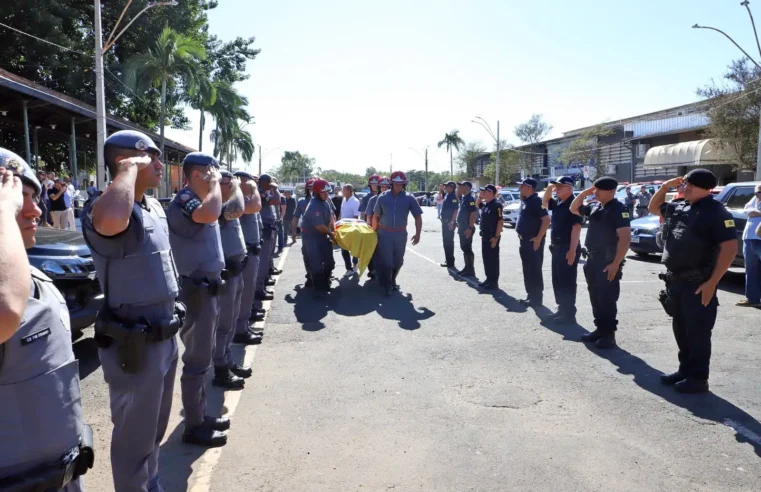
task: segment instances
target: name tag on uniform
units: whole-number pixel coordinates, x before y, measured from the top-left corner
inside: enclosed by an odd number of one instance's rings
[[[22,338],[21,341],[22,346],[24,346],[46,337],[47,337],[51,334],[51,330],[48,328],[37,332]]]

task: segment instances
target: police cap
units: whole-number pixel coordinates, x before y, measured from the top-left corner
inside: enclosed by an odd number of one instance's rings
[[[530,178],[530,177],[516,183],[519,185],[527,185],[533,187],[531,188],[535,188],[538,186],[538,182],[533,178]]]
[[[473,186],[472,182],[468,181],[464,181],[457,184],[461,186],[466,186],[470,188],[471,190],[473,187]]]
[[[154,151],[161,157],[161,152],[151,138],[144,134],[144,133],[132,130],[122,130],[114,133],[106,139],[104,146],[125,149],[144,151]]]
[[[480,188],[481,191],[490,191],[495,194],[497,193],[497,188],[493,184],[489,184],[484,187]]]
[[[268,174],[261,174],[259,177],[259,181],[260,183],[267,182],[271,183],[272,181],[272,177]]]
[[[209,167],[207,166],[219,167],[219,163],[217,159],[212,155],[201,152],[193,152],[188,154],[187,154],[183,161],[183,165],[191,165],[202,166]]]
[[[39,181],[31,167],[21,157],[7,149],[0,148],[0,166],[11,172],[20,178],[23,183],[32,186],[36,191],[38,195],[41,191],[41,186]]]
[[[220,176],[224,178],[233,178],[233,174],[230,171],[226,170],[220,170]]]
[[[456,187],[457,184],[453,181],[448,181],[445,186],[450,187]]]
[[[710,171],[706,169],[694,169],[685,175],[685,181],[696,187],[709,190],[717,186],[717,182],[716,176]]]
[[[551,180],[550,181],[551,184],[560,185],[569,185],[573,186],[574,184],[574,180],[568,176],[563,176],[559,178]]]
[[[254,180],[256,178],[251,173],[244,171],[236,171],[234,174],[235,177],[242,178],[246,178],[250,180]]]
[[[612,177],[605,176],[597,179],[594,183],[594,187],[600,190],[605,191],[615,190],[618,185],[618,181]]]

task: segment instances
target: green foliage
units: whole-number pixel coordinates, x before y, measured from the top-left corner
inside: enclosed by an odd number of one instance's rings
[[[548,135],[553,128],[553,126],[544,121],[541,114],[533,114],[529,120],[516,126],[514,130],[515,136],[520,140],[522,144],[531,146],[540,142]],[[522,170],[529,174],[532,172],[533,164],[533,156],[529,153],[520,153],[518,156],[518,173]],[[529,147],[526,152],[534,152],[533,147]]]
[[[722,159],[732,162],[736,168],[743,170],[755,170],[757,157],[759,126],[759,116],[761,112],[761,95],[758,91],[761,78],[761,69],[748,63],[746,59],[732,61],[724,78],[727,84],[719,87],[715,82],[697,91],[698,95],[712,100],[713,108],[709,113],[712,123],[706,135],[718,141]]]
[[[487,151],[487,148],[479,142],[469,142],[460,150],[456,159],[458,173],[472,178],[475,174],[475,168],[476,160],[479,156]]]
[[[511,150],[511,146],[500,151],[500,176],[499,183],[496,183],[496,151],[491,154],[489,164],[484,170],[483,175],[489,183],[501,186],[514,182],[517,175],[519,177],[522,166],[520,153],[513,150]]]
[[[577,167],[590,166],[596,171],[594,175],[599,176],[604,174],[604,165],[600,159],[598,159],[599,138],[611,135],[615,131],[608,125],[603,123],[588,128],[584,130],[566,147],[562,151],[558,157],[558,161],[569,167],[576,165]]]
[[[303,154],[299,151],[285,151],[281,159],[281,164],[272,171],[275,176],[282,182],[291,183],[301,183],[315,174],[315,159]]]
[[[325,170],[318,170],[319,176],[330,182],[339,183],[342,185],[349,183],[357,190],[363,189],[366,185],[367,180],[366,177],[361,175],[343,172],[331,169]]]
[[[375,175],[379,174],[379,173],[376,168],[371,166],[371,167],[366,168],[365,174],[368,179],[370,175]]]

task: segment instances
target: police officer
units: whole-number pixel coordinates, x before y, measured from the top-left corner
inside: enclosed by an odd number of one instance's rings
[[[379,196],[374,207],[373,228],[378,234],[378,243],[376,249],[376,269],[380,284],[386,296],[390,296],[393,290],[400,291],[397,281],[397,276],[403,264],[407,238],[407,225],[408,215],[412,214],[415,219],[416,232],[412,239],[412,245],[419,244],[422,227],[422,210],[414,196],[406,193],[407,176],[401,171],[394,171],[390,177],[392,188]]]
[[[222,170],[220,184],[223,204],[219,222],[219,227],[225,264],[221,277],[226,284],[219,297],[219,313],[213,359],[215,377],[211,384],[225,388],[237,389],[241,387],[237,384],[230,386],[230,373],[244,379],[252,376],[252,368],[235,363],[232,359],[231,348],[241,307],[243,287],[243,273],[248,261],[246,245],[239,218],[244,214],[246,206],[245,200],[237,179],[228,171]],[[262,335],[246,332],[237,337],[238,343],[249,345],[261,343]]]
[[[372,227],[374,213],[374,209],[378,196],[386,191],[388,191],[391,185],[390,178],[386,176],[378,177],[377,193],[372,196],[368,202],[364,219]],[[368,266],[368,279],[373,281],[376,277],[376,252],[374,251]]]
[[[68,310],[64,299],[47,276],[29,264],[25,250],[36,245],[35,232],[42,213],[37,204],[42,188],[30,167],[17,155],[0,147],[0,248],[3,252],[0,262],[0,290],[4,294],[0,309],[0,433],[0,490],[39,490],[77,492],[83,490],[79,477],[92,467],[92,431],[83,421],[79,383],[78,365],[72,349]],[[74,460],[68,465],[63,457]]]
[[[550,246],[551,258],[552,283],[556,302],[558,307],[553,319],[561,323],[574,324],[576,312],[577,270],[581,251],[580,241],[579,241],[583,219],[579,216],[571,213],[570,206],[573,200],[573,181],[570,177],[564,176],[556,180],[551,181],[544,194],[542,202],[543,208],[552,211],[551,222],[551,242]],[[557,198],[552,198],[553,191],[557,193]]]
[[[455,263],[454,250],[454,237],[458,211],[459,207],[459,201],[455,192],[457,184],[453,181],[448,181],[445,186],[445,194],[441,212],[442,235],[445,257],[445,262],[440,264],[441,267],[454,268]]]
[[[368,207],[370,200],[374,197],[379,193],[379,187],[380,175],[374,174],[368,177],[368,187],[370,188],[370,192],[368,193],[361,199],[359,209],[360,215],[360,219],[370,223],[368,219],[367,220],[367,215],[372,215],[373,211],[370,209]]]
[[[247,250],[248,260],[242,273],[243,285],[240,304],[241,306],[236,324],[235,336],[233,340],[235,343],[242,342],[248,337],[247,333],[257,333],[250,329],[250,323],[263,320],[265,314],[263,310],[257,310],[254,304],[254,296],[259,267],[259,256],[261,252],[261,232],[259,214],[261,207],[261,197],[257,190],[253,175],[244,171],[238,171],[233,175],[240,179],[246,205],[243,215],[239,218]]]
[[[328,203],[331,187],[325,179],[316,179],[313,184],[313,192],[314,196],[307,207],[302,220],[302,241],[308,260],[309,272],[313,282],[317,297],[322,297],[330,290],[331,274],[335,266],[332,246],[335,241],[334,220],[334,215]]]
[[[170,414],[177,362],[177,343],[175,335],[182,323],[184,311],[176,302],[178,293],[177,272],[170,245],[166,215],[158,200],[145,195],[145,190],[161,185],[164,167],[160,160],[160,150],[148,136],[134,131],[119,131],[110,136],[104,146],[105,162],[112,180],[105,192],[86,203],[81,215],[83,235],[91,251],[105,301],[95,322],[95,337],[105,380],[109,387],[111,414],[114,427],[111,437],[111,462],[115,492],[159,490],[159,445],[165,433]]]
[[[731,265],[737,253],[737,239],[733,217],[722,204],[711,197],[710,190],[718,184],[716,178],[709,170],[695,169],[682,178],[671,179],[663,184],[650,203],[650,212],[665,218],[663,263],[667,267],[664,306],[673,318],[672,325],[678,348],[679,369],[675,373],[661,376],[661,382],[666,385],[674,385],[677,391],[685,393],[707,392],[711,351],[711,337],[717,314],[718,302],[716,295],[717,284]],[[673,187],[678,187],[684,183],[684,200],[664,204],[666,194]]]
[[[631,218],[634,214],[634,209],[636,200],[636,196],[631,192],[631,186],[626,186],[625,191],[624,203],[628,210]]]
[[[571,204],[571,212],[582,217],[588,217],[589,223],[585,241],[587,253],[587,261],[584,268],[596,328],[593,332],[580,337],[585,342],[594,342],[598,348],[610,348],[616,346],[615,332],[617,328],[617,302],[619,297],[623,263],[629,247],[631,234],[629,212],[625,205],[614,198],[618,183],[613,177],[601,177],[595,181],[593,186],[580,193]],[[594,195],[597,201],[589,205],[584,205],[585,198]]]
[[[486,276],[486,280],[477,285],[487,290],[494,290],[500,288],[498,283],[500,274],[499,247],[500,239],[503,228],[503,207],[496,198],[497,190],[494,185],[490,184],[480,190],[478,206],[481,210],[480,234],[482,241],[482,257]]]
[[[198,152],[187,154],[183,162],[183,173],[187,184],[175,197],[170,204],[167,213],[170,240],[180,278],[180,299],[187,307],[187,316],[180,333],[184,346],[181,388],[185,420],[185,428],[182,438],[186,443],[208,446],[221,446],[227,442],[226,431],[231,423],[228,418],[214,418],[206,415],[205,375],[211,365],[220,308],[220,298],[224,285],[221,275],[225,265],[218,220],[222,210],[222,195],[219,183],[218,160],[211,155]],[[222,374],[215,371],[214,385],[219,385],[223,380],[228,388],[242,388],[245,381],[228,370]]]
[[[637,201],[637,217],[643,217],[649,215],[649,206],[652,196],[649,192],[645,185],[640,187],[640,192],[636,195]]]
[[[274,285],[275,283],[273,276],[283,273],[275,267],[274,259],[278,256],[277,252],[279,232],[282,221],[282,215],[283,209],[282,196],[278,189],[279,183],[275,177],[271,177],[270,192],[277,201],[278,202],[272,206],[275,213],[275,232],[269,259],[268,281],[266,285]]]
[[[478,211],[475,198],[472,194],[472,184],[469,180],[458,184],[458,195],[460,201],[457,216],[457,224],[460,247],[463,253],[465,267],[457,273],[467,277],[475,276],[475,268],[474,270],[475,257],[472,247],[473,238]]]
[[[519,239],[519,252],[522,264],[524,284],[527,294],[527,298],[520,301],[520,303],[537,306],[542,305],[544,287],[542,269],[545,245],[544,241],[546,232],[550,224],[550,219],[546,209],[542,207],[542,201],[536,192],[537,182],[534,178],[528,178],[519,183],[519,190],[521,201],[520,210],[515,229]]]
[[[262,174],[259,178],[258,183],[258,190],[261,196],[262,208],[260,212],[260,216],[263,224],[262,235],[262,252],[260,255],[260,266],[258,274],[257,286],[255,294],[255,299],[261,301],[274,299],[272,290],[266,289],[269,276],[280,272],[271,268],[270,269],[271,259],[274,252],[277,230],[277,222],[276,207],[280,207],[280,197],[276,189],[272,185],[272,179],[270,175],[266,174]]]
[[[304,213],[312,197],[312,189],[315,179],[316,178],[311,178],[305,182],[305,197],[298,201],[294,214],[292,226],[293,234],[293,242],[296,242],[296,231],[300,228]],[[308,260],[306,250],[302,244],[302,257],[306,273],[305,276],[306,280],[304,286],[309,287],[314,286],[309,271]]]

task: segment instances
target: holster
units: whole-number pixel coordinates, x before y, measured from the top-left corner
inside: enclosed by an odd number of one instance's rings
[[[249,258],[247,254],[241,261],[225,260],[225,268],[221,275],[222,280],[226,281],[242,273],[248,261]]]
[[[93,467],[94,462],[93,439],[92,430],[89,425],[85,425],[79,445],[67,451],[54,463],[43,465],[17,475],[0,478],[0,489],[4,492],[43,492],[49,490],[57,490],[61,489]]]
[[[261,244],[251,245],[253,244],[246,244],[247,252],[255,256],[257,256],[260,254],[261,250],[262,249]]]
[[[179,330],[184,319],[184,305],[179,304],[180,308],[175,304],[175,313],[170,321],[158,324],[151,324],[147,319],[143,318],[137,322],[120,320],[116,318],[110,308],[104,306],[99,312],[95,321],[95,340],[99,347],[108,348],[115,343],[117,348],[120,366],[126,373],[138,373],[145,364],[145,346],[149,343],[155,343],[172,338]]]
[[[659,291],[658,299],[662,306],[664,310],[669,317],[673,317],[675,313],[674,299],[670,295],[667,288]]]
[[[189,289],[189,293],[188,298],[192,298],[200,294],[204,290],[208,290],[209,294],[213,296],[218,296],[225,292],[226,288],[226,283],[224,279],[218,281],[216,280],[209,280],[208,278],[198,279],[194,279],[189,277],[181,276],[180,279],[182,289]]]

